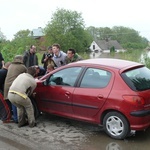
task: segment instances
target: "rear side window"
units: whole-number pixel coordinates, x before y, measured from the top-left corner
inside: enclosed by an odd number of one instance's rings
[[[92,68],[88,68],[85,73],[83,77],[81,82],[80,87],[89,88],[103,88],[107,86],[109,82],[111,77],[111,73],[105,70],[98,69]]]
[[[150,70],[146,67],[143,67],[135,69],[122,73],[121,77],[122,76],[124,80],[132,90],[137,91],[141,91],[150,89]]]

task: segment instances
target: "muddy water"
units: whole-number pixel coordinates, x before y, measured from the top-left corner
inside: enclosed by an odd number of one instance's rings
[[[89,58],[121,58],[121,54],[120,53],[116,53],[112,54],[108,52],[102,53],[104,52],[100,52],[94,53],[96,52],[91,52],[89,56]]]
[[[126,140],[116,140],[109,138],[106,134],[102,132],[98,132],[94,134],[94,135],[89,138],[87,144],[82,147],[85,150],[150,150],[150,129],[148,129],[148,130],[144,132],[145,131],[138,132],[134,135],[125,139]]]

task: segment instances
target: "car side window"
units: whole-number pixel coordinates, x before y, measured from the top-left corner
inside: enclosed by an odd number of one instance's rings
[[[72,68],[67,68],[59,71],[53,74],[48,80],[49,80],[48,83],[50,85],[54,85],[69,86],[74,86],[76,80],[82,68],[80,67],[70,67]]]
[[[88,68],[85,73],[83,77],[81,82],[80,87],[95,88],[103,88],[107,86],[109,82],[111,77],[111,73],[105,70],[98,69],[92,68]]]

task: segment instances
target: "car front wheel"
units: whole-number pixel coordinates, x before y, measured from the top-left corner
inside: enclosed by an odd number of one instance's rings
[[[34,112],[35,119],[36,118],[38,118],[40,114],[40,113],[37,107],[35,100],[32,98],[30,98],[33,106]]]
[[[127,120],[121,113],[116,112],[112,111],[114,112],[110,112],[106,114],[103,120],[103,124],[105,132],[111,137],[115,139],[123,139],[127,137],[130,132],[129,124]]]

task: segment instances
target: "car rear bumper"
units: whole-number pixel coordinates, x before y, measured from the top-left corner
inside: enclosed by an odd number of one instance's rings
[[[142,117],[150,115],[150,110],[143,110],[139,111],[135,111],[130,113],[131,116],[140,117]]]

